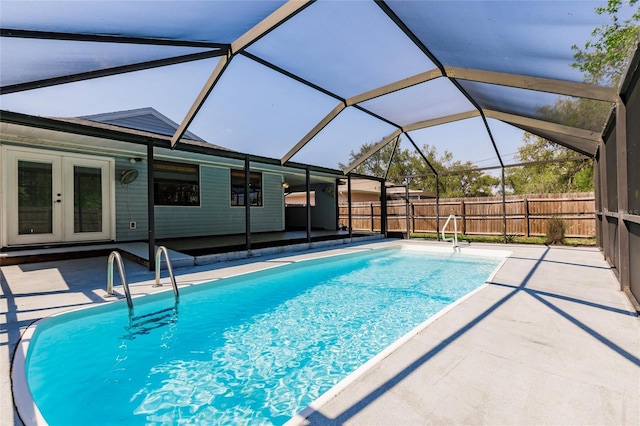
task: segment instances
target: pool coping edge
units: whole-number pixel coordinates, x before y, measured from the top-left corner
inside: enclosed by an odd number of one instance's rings
[[[473,251],[484,252],[492,252],[497,257],[504,257],[485,281],[482,285],[463,296],[441,310],[414,328],[377,354],[344,378],[331,388],[286,422],[285,421],[284,426],[302,425],[313,414],[320,411],[321,407],[344,391],[375,366],[413,338],[449,312],[477,293],[490,286],[495,276],[514,252],[506,250],[474,249]],[[430,247],[423,250],[432,252],[443,251],[440,247]],[[501,252],[500,256],[495,253]],[[422,246],[420,250],[425,249]]]
[[[483,248],[479,249],[464,247],[438,246],[422,246],[404,240],[383,243],[371,242],[370,244],[382,247],[351,248],[345,253],[330,254],[324,253],[313,253],[320,255],[311,258],[292,260],[286,263],[303,263],[308,260],[335,257],[356,252],[364,252],[378,248],[399,246],[400,249],[430,252],[450,253],[455,252],[473,255],[489,255],[489,257],[498,257],[502,259],[482,285],[463,296],[417,326],[359,367],[286,422],[285,425],[290,426],[300,424],[327,402],[339,394],[374,366],[394,352],[400,347],[447,313],[478,292],[487,287],[504,264],[513,253],[512,251]],[[49,424],[39,410],[29,389],[26,373],[26,366],[29,345],[37,329],[39,324],[57,316],[100,306],[112,305],[123,299],[118,299],[99,304],[92,303],[85,306],[78,307],[46,316],[35,321],[27,326],[16,344],[11,361],[10,374],[11,385],[14,406],[21,421],[26,425],[44,426]],[[189,285],[189,287],[211,281],[216,281],[222,278],[214,278],[206,281],[197,281]],[[255,271],[232,274],[223,278],[241,276]],[[272,265],[259,269],[262,270],[273,269],[283,265]],[[154,294],[169,292],[170,288],[160,290]],[[134,296],[134,298],[150,295],[148,294]]]

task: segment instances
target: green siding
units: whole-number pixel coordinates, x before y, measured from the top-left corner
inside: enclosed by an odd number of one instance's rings
[[[155,206],[155,238],[167,238],[212,235],[240,234],[245,232],[245,207],[230,207],[230,168],[225,166],[201,165],[200,172],[201,206],[195,207]],[[106,155],[89,149],[58,149],[49,146],[40,148],[54,152],[79,152],[107,158],[115,158],[114,180],[115,184],[115,241],[143,241],[148,239],[147,180],[147,161],[131,164],[129,159],[140,155],[133,154],[125,156]],[[263,172],[263,207],[251,207],[251,232],[284,231],[284,199],[281,174]],[[130,169],[138,170],[138,178],[126,187],[119,182],[123,172]],[[192,154],[177,152],[173,156],[173,161],[191,160],[194,164],[198,159],[188,157]],[[136,222],[136,229],[130,229],[130,222]]]
[[[203,165],[200,170],[201,188],[201,206],[194,207],[155,206],[155,216],[156,238],[167,238],[245,233],[245,207],[230,207],[230,174],[228,168]],[[284,205],[281,175],[263,173],[263,206],[251,208],[251,232],[284,231],[283,209]]]
[[[147,240],[147,234],[148,224],[147,215],[147,176],[146,163],[139,162],[135,164],[131,164],[128,157],[115,157],[115,188],[116,210],[116,241],[124,241]],[[123,172],[130,169],[136,169],[139,174],[136,180],[125,187],[119,182]],[[129,226],[131,221],[136,222],[136,229],[131,230]]]

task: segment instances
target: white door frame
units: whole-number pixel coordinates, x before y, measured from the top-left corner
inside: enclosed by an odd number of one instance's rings
[[[4,207],[2,212],[3,234],[3,245],[33,245],[46,243],[113,240],[115,236],[115,182],[114,178],[115,160],[111,157],[103,157],[15,146],[2,146],[2,172],[3,196]],[[49,234],[19,235],[17,227],[18,223],[17,172],[18,160],[51,162],[53,174],[53,232]],[[100,168],[102,178],[102,232],[96,232],[74,233],[74,177],[73,166],[82,166]]]

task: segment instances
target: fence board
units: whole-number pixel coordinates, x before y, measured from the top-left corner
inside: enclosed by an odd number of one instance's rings
[[[505,199],[507,235],[545,236],[547,220],[553,217],[558,217],[564,220],[567,226],[566,237],[593,237],[595,233],[595,199],[593,193],[566,193],[564,194],[540,194],[509,196]],[[482,198],[458,198],[440,199],[439,204],[440,227],[451,213],[463,218],[458,228],[463,234],[484,235],[502,235],[504,230],[502,196]],[[432,200],[412,200],[407,211],[406,201],[390,201],[387,205],[387,227],[388,231],[406,232],[408,214],[410,215],[410,232],[436,232],[437,227],[436,218],[437,214],[436,201]],[[356,231],[380,232],[381,202],[352,202],[352,229]],[[348,219],[348,204],[339,204],[339,220],[347,225]]]

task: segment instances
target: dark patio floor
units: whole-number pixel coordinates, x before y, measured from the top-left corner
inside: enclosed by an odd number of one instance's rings
[[[111,250],[123,250],[134,255],[132,259],[145,265],[148,260],[148,249],[141,248],[141,243],[147,244],[145,240],[141,242],[112,242],[81,244],[62,244],[43,246],[5,248],[0,254],[0,266],[78,258],[108,255]],[[245,234],[234,234],[164,239],[156,239],[156,246],[165,246],[169,249],[192,257],[246,251],[246,245]],[[308,243],[307,232],[303,231],[291,231],[256,233],[251,234],[251,249],[255,250],[273,247],[280,247]],[[313,230],[310,234],[310,243],[323,241],[340,240],[350,237],[348,231],[341,231]],[[378,235],[365,232],[351,233],[354,239],[367,236]]]
[[[156,245],[163,245],[172,250],[193,256],[241,251],[246,249],[246,240],[245,234],[235,234],[231,235],[223,235],[165,239],[156,239]],[[278,247],[308,242],[307,237],[307,231],[291,231],[256,233],[251,234],[250,240],[252,249],[259,249],[271,247]],[[349,235],[348,231],[314,230],[310,233],[310,242],[327,241],[347,238]],[[353,237],[372,235],[369,233],[352,233]]]

